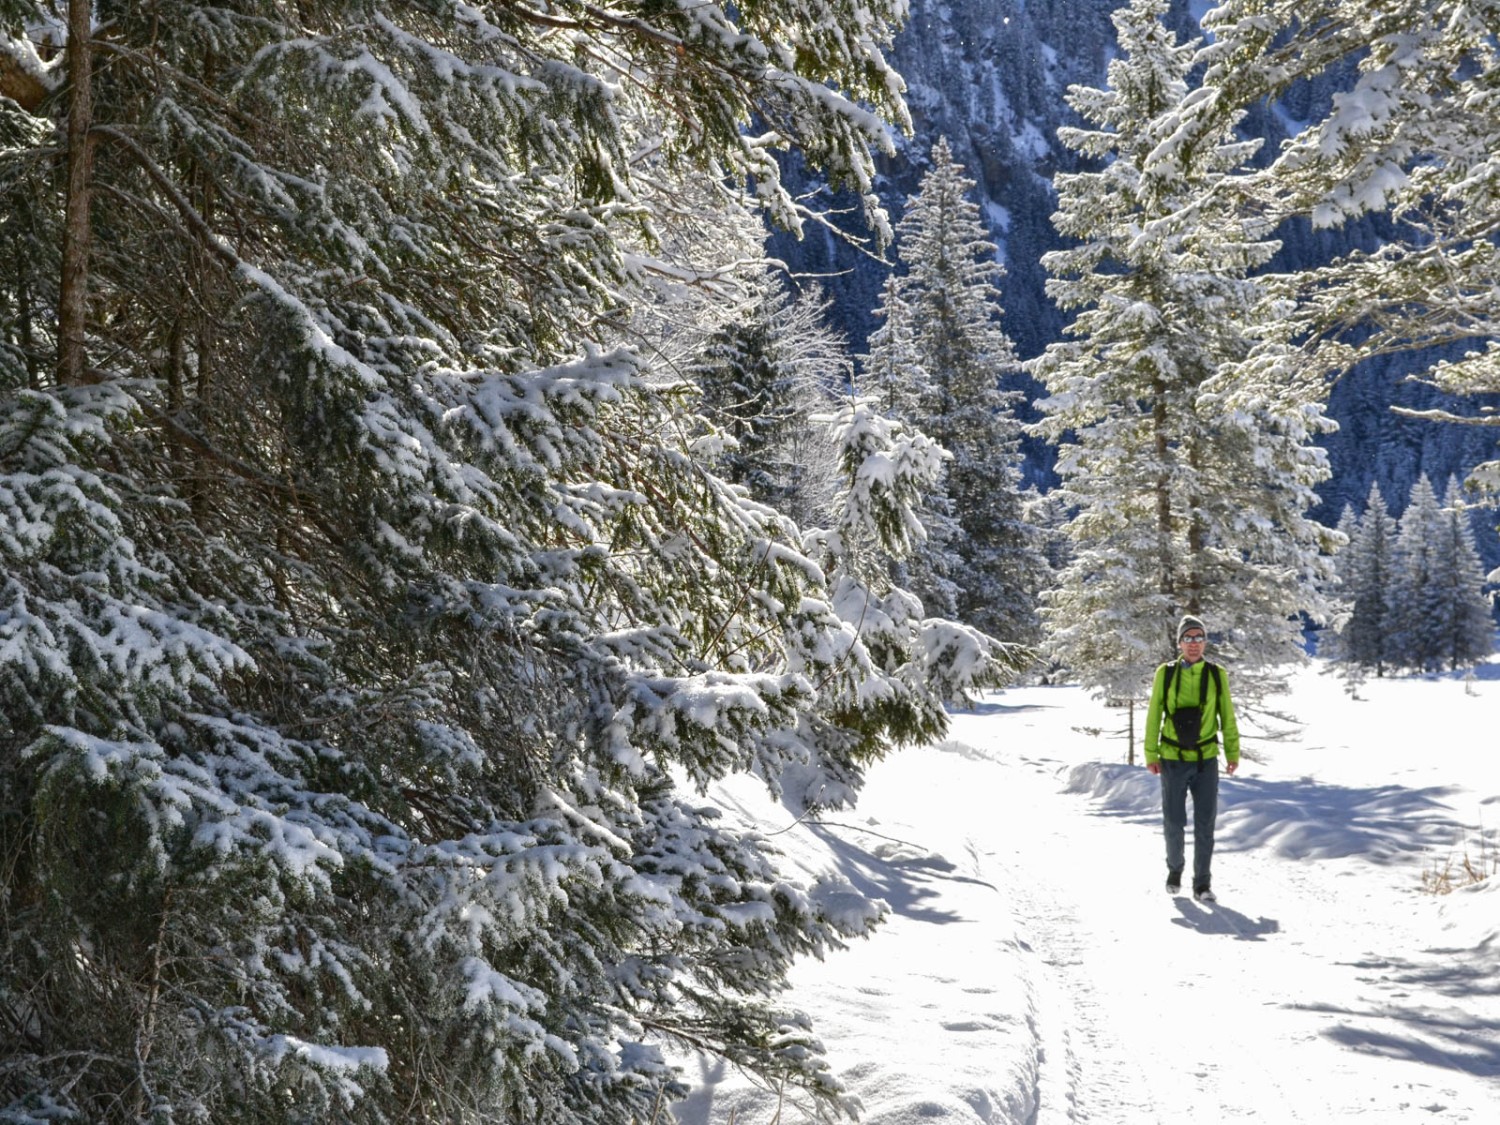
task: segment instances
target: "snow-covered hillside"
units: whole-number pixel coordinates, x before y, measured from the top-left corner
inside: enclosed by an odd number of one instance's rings
[[[1371,682],[1352,701],[1320,664],[1300,677],[1284,707],[1305,724],[1291,740],[1250,746],[1257,759],[1223,782],[1214,907],[1164,893],[1155,778],[1124,763],[1123,712],[1107,710],[1071,687],[1036,687],[999,692],[955,719],[946,743],[903,753],[876,768],[857,811],[799,822],[746,788],[720,794],[727,807],[758,822],[807,871],[835,871],[890,904],[891,919],[872,940],[798,972],[794,1003],[814,1013],[832,1060],[871,1124],[1038,1125],[1257,1121],[1272,1125],[1490,1123],[1500,1118],[1500,875],[1442,896],[1425,892],[1423,881],[1468,862],[1494,870],[1500,839],[1500,758],[1491,751],[1500,701],[1500,665],[1469,684],[1455,679]],[[688,1075],[701,1089],[676,1111],[680,1125],[794,1125],[809,1120],[800,1107],[703,1063]]]

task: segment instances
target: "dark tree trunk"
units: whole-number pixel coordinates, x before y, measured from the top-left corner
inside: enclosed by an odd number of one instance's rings
[[[1168,415],[1165,382],[1158,372],[1152,378],[1154,451],[1157,465],[1156,502],[1159,592],[1171,602],[1175,596],[1175,563],[1172,546],[1172,524],[1171,481],[1168,467],[1170,450],[1167,428]],[[1165,626],[1171,647],[1175,648],[1175,638],[1172,634],[1173,624],[1169,622]]]
[[[1202,595],[1205,582],[1204,567],[1207,554],[1206,530],[1196,499],[1191,505],[1188,518],[1188,551],[1185,611],[1199,616],[1203,612]],[[1195,440],[1189,452],[1189,464],[1194,472],[1194,480],[1198,479],[1203,464],[1199,446]]]
[[[67,66],[70,88],[65,227],[61,271],[58,316],[58,382],[65,385],[82,383],[89,377],[85,345],[91,233],[90,210],[92,151],[89,133],[92,122],[91,3],[87,0],[71,0],[68,13],[68,53]]]

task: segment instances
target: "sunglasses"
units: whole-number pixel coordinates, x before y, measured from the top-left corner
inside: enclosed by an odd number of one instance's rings
[[[1202,634],[1188,634],[1181,637],[1181,643],[1190,644],[1200,644],[1206,642],[1206,636]]]

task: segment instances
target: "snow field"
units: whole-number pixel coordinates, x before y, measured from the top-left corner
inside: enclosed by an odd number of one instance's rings
[[[780,833],[771,841],[809,875],[834,870],[891,906],[891,920],[869,941],[795,972],[791,1003],[812,1013],[835,1067],[874,1125],[1063,1125],[1166,1125],[1194,1121],[1384,1125],[1426,1122],[1493,1124],[1500,1110],[1500,878],[1441,897],[1422,891],[1423,871],[1477,847],[1500,823],[1500,757],[1488,752],[1500,681],[1406,680],[1366,684],[1356,701],[1316,664],[1276,706],[1304,722],[1291,740],[1248,747],[1260,758],[1223,780],[1213,907],[1164,892],[1156,779],[1124,762],[1124,712],[1106,709],[1073,687],[1029,687],[995,694],[954,719],[944,744],[901,752],[874,769],[858,809],[801,822],[744,784],[718,792],[727,809]],[[680,1125],[802,1125],[807,1110],[698,1060],[686,1076],[701,1088],[676,1110]],[[1433,753],[1427,743],[1435,711],[1452,729],[1451,753]]]

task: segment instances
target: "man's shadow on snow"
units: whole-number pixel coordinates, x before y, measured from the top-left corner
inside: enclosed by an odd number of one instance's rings
[[[1282,927],[1278,920],[1264,917],[1254,919],[1219,902],[1208,908],[1187,897],[1176,897],[1174,901],[1181,917],[1171,919],[1172,923],[1201,933],[1229,936],[1241,941],[1261,941],[1268,935],[1279,933]]]

